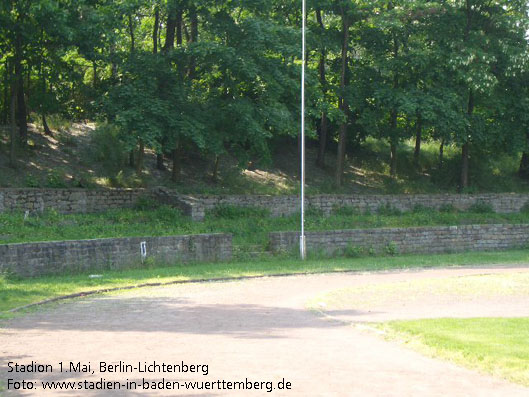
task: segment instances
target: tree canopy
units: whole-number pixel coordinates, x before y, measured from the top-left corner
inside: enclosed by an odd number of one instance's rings
[[[159,168],[164,169],[164,159],[171,159],[173,180],[180,179],[182,154],[191,149],[208,158],[231,155],[245,168],[251,162],[268,161],[273,144],[280,136],[295,142],[299,133],[301,46],[301,5],[299,1],[209,0],[5,0],[0,3],[0,122],[12,124],[11,145],[25,145],[29,115],[40,118],[47,134],[46,115],[60,113],[72,119],[99,119],[115,126],[122,149],[130,154],[130,163],[142,172],[144,151],[148,148],[157,152]],[[529,134],[528,4],[521,0],[308,0],[307,134],[319,148],[317,164],[323,166],[332,149],[336,158],[336,185],[342,183],[344,155],[354,156],[356,148],[369,136],[389,142],[390,175],[397,175],[397,149],[404,139],[415,139],[415,162],[418,167],[421,141],[436,141],[441,145],[454,144],[461,148],[461,165],[458,178],[461,190],[469,185],[469,159],[475,154],[500,150],[506,153],[524,152],[519,173],[529,177],[529,157],[526,153]]]

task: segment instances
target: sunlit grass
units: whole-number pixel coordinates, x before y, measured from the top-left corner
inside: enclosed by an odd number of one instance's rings
[[[529,387],[529,318],[488,318],[454,319],[447,318],[409,321],[394,321],[386,323],[382,327],[390,336],[404,341],[414,348],[433,356],[443,358],[472,369],[476,369],[490,374],[502,377]]]

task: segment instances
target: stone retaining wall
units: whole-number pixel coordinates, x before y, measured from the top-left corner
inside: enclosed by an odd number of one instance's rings
[[[20,211],[41,212],[45,210],[52,209],[64,214],[81,213],[102,212],[110,209],[129,208],[133,207],[139,198],[143,196],[152,198],[152,192],[142,189],[98,189],[94,190],[84,189],[51,189],[29,188],[5,188],[0,190],[0,212],[15,211]]]
[[[389,206],[404,211],[409,211],[418,206],[437,209],[447,206],[451,206],[457,209],[464,210],[478,203],[490,205],[495,212],[502,213],[518,212],[525,204],[529,203],[529,194],[481,194],[471,195],[449,194],[438,194],[434,195],[316,195],[306,197],[306,208],[322,211],[325,215],[329,215],[335,208],[348,207],[363,212],[376,212],[380,207]],[[299,211],[300,207],[298,196],[233,195],[227,196],[196,196],[178,196],[177,200],[186,206],[185,213],[195,220],[202,220],[207,212],[212,210],[216,207],[224,205],[231,206],[264,208],[269,210],[272,216],[281,216],[290,215]]]
[[[0,272],[7,270],[21,276],[29,277],[53,274],[65,274],[74,273],[84,270],[93,270],[124,267],[142,263],[140,247],[140,242],[146,242],[147,262],[162,262],[170,264],[186,262],[202,262],[225,261],[230,260],[232,256],[232,236],[228,234],[205,234],[201,235],[191,235],[160,237],[149,237],[115,238],[71,241],[12,244],[0,245]]]
[[[235,195],[208,196],[204,195],[181,195],[176,191],[163,188],[157,188],[149,190],[141,189],[36,189],[30,188],[18,189],[0,189],[0,212],[9,211],[42,211],[53,208],[61,213],[80,213],[101,212],[109,209],[132,208],[140,197],[181,209],[183,213],[198,221],[203,220],[206,213],[220,206],[254,207],[267,209],[272,216],[285,216],[299,212],[299,196]],[[408,212],[418,206],[437,209],[447,205],[461,210],[465,210],[477,203],[490,205],[495,212],[502,213],[517,212],[525,205],[529,203],[529,194],[482,194],[470,195],[448,194],[439,194],[435,195],[322,195],[306,196],[306,208],[321,211],[326,215],[331,214],[333,210],[342,207],[352,208],[360,212],[376,212],[380,207],[387,206]]]
[[[380,253],[440,253],[489,250],[497,250],[524,247],[529,243],[529,225],[525,224],[517,225],[497,225],[488,225],[440,226],[434,227],[397,228],[342,230],[315,232],[306,232],[306,239],[307,252],[322,250],[328,253],[340,252],[346,250]],[[272,232],[269,238],[271,251],[276,252],[290,251],[299,249],[299,232]]]

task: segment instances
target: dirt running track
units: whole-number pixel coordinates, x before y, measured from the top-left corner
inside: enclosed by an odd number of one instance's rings
[[[529,272],[529,268],[474,268],[355,274],[334,274],[257,279],[233,282],[192,284],[136,290],[126,293],[71,301],[46,308],[10,321],[0,333],[0,380],[7,386],[7,363],[11,361],[26,364],[32,361],[53,366],[53,373],[27,374],[25,379],[37,381],[38,390],[25,392],[6,391],[5,395],[110,396],[196,396],[234,395],[239,396],[485,396],[529,396],[529,389],[458,367],[450,363],[427,358],[396,343],[388,342],[373,332],[319,315],[306,309],[307,301],[321,293],[339,288],[416,279],[510,272]],[[284,378],[293,385],[291,390],[229,391],[210,390],[206,391],[174,390],[147,391],[141,390],[56,391],[52,393],[42,390],[40,380],[98,381],[102,378],[123,382],[130,380],[178,380],[273,381],[275,386]],[[468,303],[455,299],[428,310],[429,302],[418,302],[399,311],[393,305],[385,311],[378,307],[376,312],[347,310],[330,314],[351,321],[381,320],[406,317],[468,316]],[[110,363],[129,363],[136,367],[140,362],[208,364],[208,376],[198,373],[98,373],[101,360]],[[508,301],[473,303],[472,316],[529,316],[529,303]],[[71,362],[91,363],[94,374],[58,372],[59,362]],[[21,375],[8,374],[13,378],[24,379]]]

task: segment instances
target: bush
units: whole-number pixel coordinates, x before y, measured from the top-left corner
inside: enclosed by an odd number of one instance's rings
[[[134,208],[138,210],[151,210],[156,209],[160,207],[160,204],[155,200],[146,196],[139,196],[134,205]]]
[[[397,216],[402,214],[401,210],[397,208],[392,206],[389,202],[384,205],[380,205],[377,210],[378,215],[393,216]]]
[[[392,241],[388,243],[386,247],[386,253],[391,256],[394,256],[398,254],[399,252],[397,244],[394,242]]]
[[[324,217],[324,213],[323,210],[316,208],[312,206],[309,206],[305,211],[305,216],[317,218],[321,218]]]
[[[51,170],[48,174],[46,178],[46,187],[55,188],[63,188],[67,187],[67,185],[64,179],[64,174],[56,170]]]
[[[127,159],[127,153],[123,150],[124,146],[123,142],[120,139],[118,129],[109,124],[102,124],[92,133],[91,140],[91,144],[87,152],[88,160],[90,162],[97,162],[102,165],[105,175],[110,176],[114,176],[118,174],[121,169],[125,166]]]
[[[481,201],[477,201],[468,208],[468,212],[484,214],[490,213],[494,213],[495,212],[491,204]]]
[[[346,217],[350,216],[359,215],[360,211],[357,209],[351,206],[335,206],[334,208],[333,206],[332,214],[338,216],[342,216]]]
[[[451,204],[444,204],[439,207],[438,211],[442,213],[457,213],[458,211],[458,209]]]
[[[267,217],[271,216],[269,210],[261,208],[253,207],[244,207],[228,205],[218,205],[209,213],[216,218],[233,219],[246,218]]]
[[[25,178],[25,186],[27,187],[34,188],[41,187],[41,183],[39,179],[35,176],[31,174],[27,174]]]
[[[429,213],[433,210],[432,209],[420,204],[416,204],[413,208],[412,212],[415,213],[419,213],[424,214]]]
[[[360,247],[352,245],[348,245],[344,250],[343,253],[345,257],[352,258],[356,258],[367,255],[366,254],[366,250],[362,247]]]

